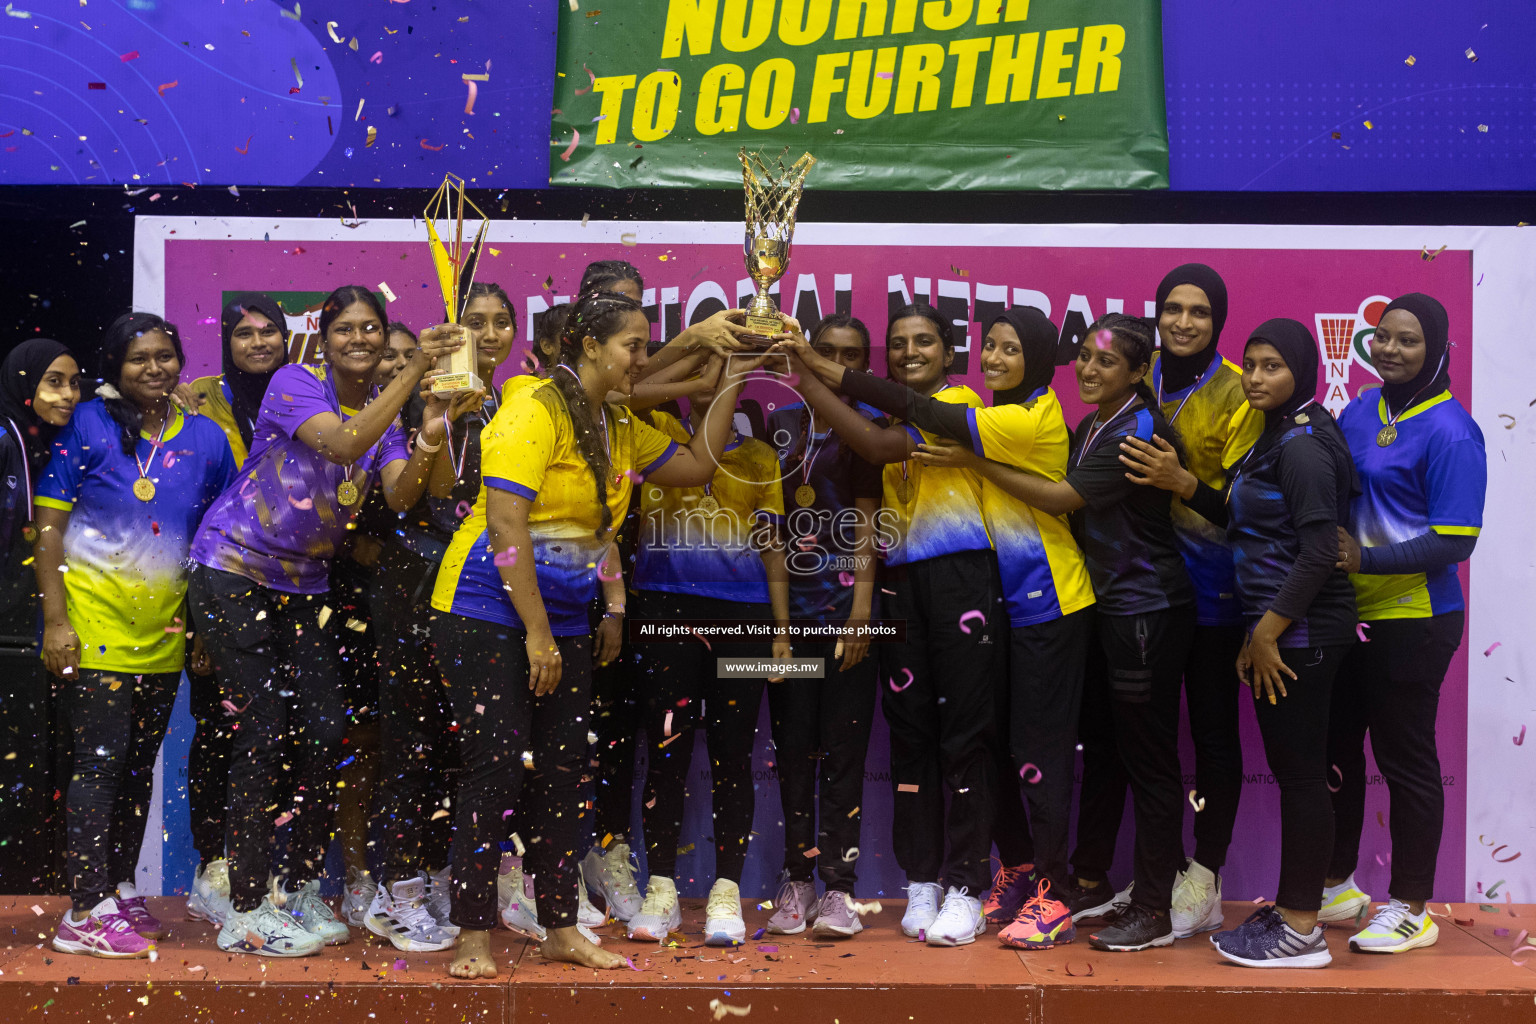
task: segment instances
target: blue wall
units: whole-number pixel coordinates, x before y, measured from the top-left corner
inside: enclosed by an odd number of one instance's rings
[[[275,0],[219,4],[165,0],[16,0],[0,23],[0,184],[23,184],[433,186],[450,170],[489,188],[545,187],[556,0],[333,1],[303,5],[303,19],[288,18]],[[1222,0],[1165,0],[1164,41],[1173,188],[1185,190],[1494,190],[1536,188],[1536,11],[1533,0],[1477,0],[1471,2],[1351,0],[1289,5]],[[484,73],[474,114],[466,115],[464,73]],[[368,126],[377,128],[377,143],[366,147]]]

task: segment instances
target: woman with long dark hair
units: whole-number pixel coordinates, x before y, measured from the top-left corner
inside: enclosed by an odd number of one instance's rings
[[[34,743],[0,763],[0,787],[14,798],[1,839],[7,852],[0,870],[0,885],[14,891],[65,892],[63,815],[52,794],[68,787],[70,749],[62,685],[51,677],[38,656],[42,606],[32,563],[37,532],[34,508],[35,493],[51,456],[53,438],[67,425],[80,399],[80,367],[68,348],[55,340],[38,338],[22,342],[0,361],[0,567],[0,671],[11,684],[0,707],[0,734],[34,738]]]
[[[1123,446],[1135,482],[1173,492],[1210,521],[1226,525],[1234,546],[1237,586],[1248,627],[1236,665],[1238,677],[1252,689],[1268,762],[1281,793],[1281,869],[1275,904],[1258,909],[1236,929],[1216,933],[1211,940],[1223,957],[1250,968],[1317,968],[1332,962],[1317,916],[1334,834],[1327,753],[1331,691],[1335,675],[1355,638],[1356,606],[1347,575],[1335,566],[1338,527],[1348,523],[1351,496],[1358,488],[1348,445],[1332,416],[1316,400],[1319,349],[1308,328],[1293,319],[1275,318],[1254,329],[1244,350],[1243,385],[1248,404],[1265,415],[1265,431],[1233,470],[1223,494],[1180,467],[1165,437],[1128,439]]]
[[[1425,909],[1432,890],[1444,816],[1444,794],[1435,738],[1440,686],[1464,632],[1465,608],[1456,566],[1471,555],[1480,531],[1487,478],[1486,452],[1480,428],[1450,392],[1448,318],[1444,307],[1429,295],[1409,293],[1388,304],[1370,341],[1372,364],[1384,381],[1380,390],[1363,390],[1338,421],[1354,458],[1362,489],[1352,505],[1353,531],[1339,530],[1339,565],[1352,575],[1360,621],[1368,624],[1370,642],[1354,646],[1339,669],[1329,723],[1329,761],[1342,776],[1334,796],[1335,836],[1319,921],[1353,920],[1371,901],[1354,883],[1365,804],[1364,734],[1370,732],[1373,755],[1389,787],[1392,852],[1389,900],[1349,942],[1356,952],[1393,953],[1435,944],[1439,930]]]
[[[237,470],[243,465],[253,443],[253,431],[271,378],[287,361],[286,316],[278,303],[265,293],[247,292],[228,299],[220,313],[221,373],[196,379],[189,385],[193,409],[213,420],[225,432]],[[217,680],[198,663],[189,675],[191,710],[196,724],[188,759],[188,797],[193,845],[200,858],[188,899],[188,916],[222,925],[221,909],[228,897],[228,867],[225,848],[229,763],[233,737]]]
[[[420,347],[402,372],[381,392],[372,382],[386,339],[387,315],[370,289],[353,285],[334,290],[323,305],[319,324],[326,363],[318,368],[295,363],[281,368],[271,380],[253,435],[255,444],[238,478],[208,512],[193,544],[193,605],[236,727],[226,840],[230,870],[230,900],[217,941],[224,950],[282,957],[317,953],[322,945],[347,942],[351,934],[319,896],[319,879],[335,806],[334,785],[346,720],[343,691],[336,681],[339,642],[328,601],[330,565],[366,492],[380,486],[390,507],[400,513],[418,500],[443,444],[443,414],[453,414],[450,404],[434,397],[413,449],[398,424],[399,411],[440,356],[461,347],[461,328],[445,325],[422,333]],[[279,770],[291,773],[295,806],[274,815]],[[269,849],[275,827],[291,820],[285,854],[275,865]],[[266,894],[269,866],[276,877],[270,896]]]
[[[891,592],[882,612],[906,622],[906,641],[885,645],[880,653],[883,709],[889,727],[896,827],[893,836],[896,856],[909,881],[903,933],[939,947],[972,943],[986,929],[982,898],[987,894],[997,786],[997,681],[1002,674],[1002,597],[996,558],[981,509],[981,481],[973,470],[924,466],[911,456],[932,434],[908,422],[883,427],[846,405],[801,363],[799,390],[813,409],[860,456],[882,468],[883,513],[879,532],[886,548],[882,587]],[[921,398],[978,410],[982,400],[967,387],[950,385],[946,373],[954,358],[955,338],[947,318],[924,302],[897,309],[886,328],[886,355],[889,378]],[[1019,863],[1025,852],[1003,851],[1006,862]]]
[[[43,663],[67,684],[74,766],[66,800],[72,907],[60,924],[52,946],[60,951],[106,957],[143,957],[165,930],[133,886],[158,753],[181,677],[189,631],[185,561],[200,518],[235,473],[229,446],[217,425],[203,417],[187,417],[169,400],[185,360],[176,327],[152,314],[130,313],[116,319],[104,335],[100,356],[103,383],[54,442],[54,453],[37,491],[37,575],[44,607]]]
[[[1049,514],[1070,514],[1097,597],[1096,643],[1091,645],[1079,732],[1085,758],[1080,817],[1093,799],[1123,799],[1122,770],[1131,783],[1136,826],[1134,887],[1129,902],[1112,906],[1073,894],[1079,918],[1111,910],[1106,926],[1090,935],[1090,944],[1104,951],[1136,951],[1172,944],[1171,891],[1180,864],[1183,788],[1176,741],[1181,680],[1194,622],[1194,593],[1172,529],[1169,494],[1139,488],[1127,479],[1115,439],[1163,437],[1177,459],[1177,439],[1145,379],[1153,352],[1152,328],[1142,319],[1111,312],[1090,327],[1075,364],[1081,401],[1098,409],[1080,423],[1074,435],[1069,467],[1062,482],[1013,471],[998,474],[999,483],[1020,499]]]
[[[577,925],[577,851],[585,825],[580,794],[593,649],[587,605],[600,587],[612,603],[607,614],[621,625],[625,610],[612,540],[637,476],[658,484],[685,485],[707,481],[728,435],[730,418],[721,415],[683,447],[605,398],[612,390],[625,391],[644,363],[649,326],[638,304],[619,294],[595,293],[576,303],[562,342],[562,358],[550,379],[511,393],[482,438],[482,486],[474,508],[456,531],[438,574],[433,597],[435,650],[459,724],[461,771],[455,804],[456,834],[453,849],[452,922],[461,929],[450,974],[464,979],[496,976],[488,935],[497,921],[497,876],[506,817],[515,807],[528,835],[527,862],[535,877],[545,934],[539,949],[544,956],[600,968],[622,967],[624,959],[600,949]]]
[[[979,409],[948,404],[880,379],[850,373],[817,358],[810,363],[823,381],[946,440],[926,443],[913,459],[927,465],[968,469],[982,477],[981,508],[997,553],[1010,632],[1009,674],[1003,699],[1011,758],[1000,771],[999,793],[1022,786],[1028,801],[1033,863],[1005,864],[989,900],[991,921],[1003,927],[1002,942],[1022,948],[1046,948],[1075,937],[1070,906],[1060,901],[1067,888],[1067,841],[1083,664],[1091,629],[1093,593],[1082,556],[1065,517],[1037,510],[1002,491],[991,476],[1004,465],[1054,480],[1066,476],[1070,435],[1051,384],[1059,332],[1040,310],[1024,307],[1007,310],[987,323],[980,358],[986,386],[993,392],[993,405]],[[1010,811],[999,805],[999,818]]]

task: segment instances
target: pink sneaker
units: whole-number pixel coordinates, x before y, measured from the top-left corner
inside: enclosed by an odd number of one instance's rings
[[[1071,943],[1077,934],[1070,910],[1060,901],[1049,898],[1050,880],[1042,878],[1037,893],[1022,906],[1013,922],[999,932],[999,939],[1004,945],[1024,949],[1047,949],[1059,944]]]
[[[164,938],[167,934],[167,930],[160,920],[148,912],[144,897],[133,898],[118,898],[116,902],[120,914],[128,919],[137,933],[145,938],[153,940]]]
[[[104,958],[146,958],[154,947],[152,942],[134,930],[132,922],[120,912],[117,902],[110,897],[100,902],[81,923],[71,920],[72,912],[66,912],[51,943],[54,949],[61,952],[94,956]]]

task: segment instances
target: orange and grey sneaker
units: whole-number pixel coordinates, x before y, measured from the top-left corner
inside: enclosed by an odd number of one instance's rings
[[[1013,921],[999,932],[1000,941],[1005,945],[1022,949],[1046,949],[1070,942],[1077,936],[1072,914],[1066,905],[1050,897],[1050,880],[1042,878],[1036,893],[1022,905]]]
[[[1036,883],[1033,873],[1033,864],[1023,864],[1013,867],[1001,866],[994,877],[991,891],[983,902],[983,911],[989,923],[1002,925],[1014,920],[1023,904],[1033,895]]]

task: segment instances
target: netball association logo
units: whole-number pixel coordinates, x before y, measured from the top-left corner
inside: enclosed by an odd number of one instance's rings
[[[1349,389],[1351,362],[1357,362],[1368,371],[1374,372],[1369,353],[1369,340],[1390,301],[1389,296],[1373,295],[1363,300],[1354,314],[1315,314],[1316,334],[1323,359],[1323,391],[1322,404],[1337,417],[1354,396]]]

